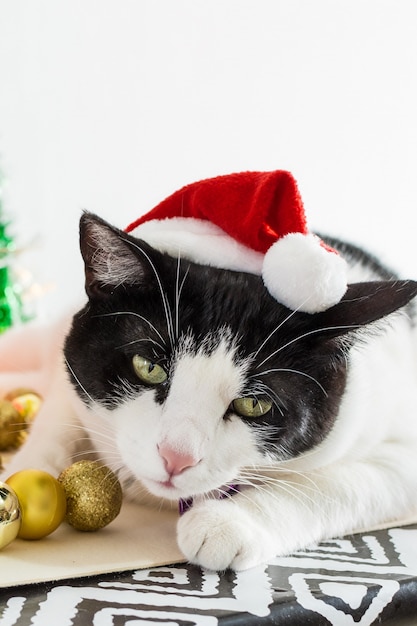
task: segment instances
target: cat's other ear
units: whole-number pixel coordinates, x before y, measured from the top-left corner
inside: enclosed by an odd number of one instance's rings
[[[363,282],[350,284],[342,300],[336,305],[321,313],[315,314],[315,321],[326,336],[340,336],[367,325],[380,319],[407,305],[417,294],[417,282],[412,280],[394,280],[392,281],[383,281]]]
[[[85,266],[85,287],[87,294],[90,298],[100,298],[105,297],[114,292],[116,288],[137,285],[144,285],[148,279],[149,270],[148,255],[155,251],[142,241],[134,240],[131,236],[109,224],[94,214],[84,212],[80,221],[80,247]]]

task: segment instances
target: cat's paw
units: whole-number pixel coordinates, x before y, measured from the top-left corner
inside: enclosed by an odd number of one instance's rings
[[[273,542],[266,532],[251,518],[250,514],[233,501],[217,501],[213,500],[198,504],[192,508],[179,519],[177,529],[177,538],[179,547],[188,561],[214,571],[223,571],[229,568],[235,570],[243,570],[257,565],[269,558],[274,556]]]

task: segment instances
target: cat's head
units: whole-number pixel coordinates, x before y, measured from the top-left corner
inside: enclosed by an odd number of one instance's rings
[[[72,384],[86,409],[87,421],[91,417],[93,440],[101,422],[103,434],[114,449],[114,468],[124,467],[130,476],[139,480],[154,494],[173,499],[189,497],[244,480],[244,468],[265,465],[298,456],[323,441],[334,424],[345,387],[348,350],[360,329],[403,306],[417,293],[417,283],[406,281],[352,284],[340,304],[315,315],[288,310],[271,297],[258,276],[213,268],[163,254],[88,213],[81,220],[81,248],[85,264],[87,304],[75,317],[64,349]]]

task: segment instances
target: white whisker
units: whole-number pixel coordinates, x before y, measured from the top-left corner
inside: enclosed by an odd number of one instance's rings
[[[329,494],[324,493],[313,479],[312,476],[302,472],[283,470],[278,467],[274,468],[267,467],[267,472],[275,471],[279,474],[282,471],[282,475],[276,477],[252,470],[243,468],[238,477],[239,484],[253,488],[258,491],[264,492],[278,502],[280,502],[279,490],[283,491],[292,496],[305,506],[319,508],[323,515],[328,516],[327,509],[322,505],[326,504],[326,506],[334,504],[336,500],[332,498]],[[289,479],[288,474],[298,479],[297,481]]]
[[[135,312],[129,311],[120,311],[116,312],[101,314],[92,316],[92,318],[110,317],[115,316],[130,315],[138,318],[147,323],[158,336],[161,340],[161,341],[165,346],[165,341],[161,334],[156,328],[148,319],[141,315]]]
[[[171,310],[169,306],[167,295],[163,288],[161,279],[157,270],[152,260],[146,252],[138,245],[129,240],[122,238],[123,241],[129,245],[137,249],[147,260],[152,270],[157,281],[160,293],[165,314],[166,321],[168,334],[171,344],[171,348],[174,348],[175,343],[173,323]]]
[[[298,309],[294,309],[296,310],[291,311],[288,316],[277,325],[269,334],[266,338],[261,344],[253,355],[254,359],[256,359],[259,353],[276,332],[281,329],[284,324],[298,311]]]
[[[269,360],[275,356],[284,349],[300,340],[312,335],[328,331],[337,330],[350,330],[355,329],[361,327],[358,325],[347,325],[345,326],[342,325],[338,326],[332,326],[321,328],[314,329],[300,335],[289,341],[267,356],[264,360],[257,364],[257,368],[261,367]]]
[[[177,260],[176,272],[175,293],[175,338],[178,342],[179,334],[179,302],[180,298],[179,281],[181,262],[181,258],[180,251],[178,251]]]
[[[77,384],[87,397],[93,404],[95,403],[94,399],[92,397],[83,385],[75,373],[74,369],[72,367],[69,362],[67,358],[65,358],[65,362],[69,370],[77,383]]]
[[[316,378],[302,371],[289,368],[273,368],[259,372],[255,375],[250,376],[249,378],[265,375],[271,373],[280,372],[293,373],[298,375],[303,376],[311,380],[322,390],[323,394],[327,397],[328,395],[326,391]]]
[[[115,348],[116,350],[123,349],[130,346],[141,343],[150,343],[157,347],[163,352],[165,351],[165,347],[156,341],[150,338],[144,338],[140,339],[136,339],[129,342],[127,342]]]

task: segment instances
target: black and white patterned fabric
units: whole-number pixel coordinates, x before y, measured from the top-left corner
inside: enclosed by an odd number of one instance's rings
[[[327,542],[285,558],[276,558],[264,565],[244,572],[217,574],[189,565],[168,566],[85,579],[6,589],[0,590],[0,626],[174,626],[243,626],[270,624],[290,626],[295,625],[369,626],[379,624],[417,625],[417,525],[357,535]]]

